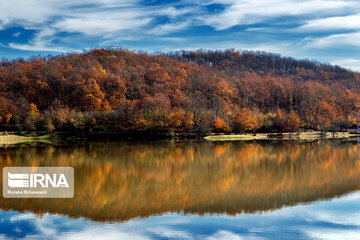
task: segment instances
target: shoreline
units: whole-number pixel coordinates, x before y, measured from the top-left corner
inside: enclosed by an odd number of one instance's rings
[[[119,141],[158,140],[173,140],[177,141],[188,140],[198,140],[214,142],[219,141],[247,141],[260,140],[277,141],[281,140],[290,141],[298,140],[303,141],[330,140],[340,139],[349,140],[355,140],[360,137],[360,134],[348,131],[322,134],[320,131],[313,131],[298,133],[292,133],[287,132],[283,133],[258,133],[255,135],[250,133],[246,134],[237,134],[233,133],[229,134],[221,133],[212,133],[208,135],[197,133],[177,133],[145,132],[140,131],[136,132],[73,132],[56,132],[52,133],[44,132],[33,132],[29,133],[17,132],[12,132],[6,135],[0,135],[0,146],[28,143],[46,143],[67,142],[98,141]]]
[[[309,141],[321,140],[344,139],[352,139],[356,140],[356,138],[360,138],[360,134],[355,133],[351,132],[337,132],[333,133],[327,132],[326,134],[322,134],[321,131],[309,131],[311,132],[293,133],[286,132],[284,133],[258,133],[254,136],[253,134],[212,134],[205,137],[206,140],[211,141],[238,141],[261,140],[296,140]]]

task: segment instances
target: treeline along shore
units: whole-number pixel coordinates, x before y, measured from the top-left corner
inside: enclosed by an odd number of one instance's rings
[[[312,130],[324,132],[337,132],[356,127],[357,108],[360,101],[360,74],[335,66],[304,60],[297,60],[268,53],[227,50],[228,51],[184,51],[162,54],[151,54],[126,50],[121,48],[108,48],[57,56],[35,57],[30,59],[4,60],[0,63],[0,131],[63,132],[90,135],[120,133],[127,135],[148,134],[174,136],[183,134],[191,136],[215,133],[251,133],[262,132],[271,133],[292,132]]]

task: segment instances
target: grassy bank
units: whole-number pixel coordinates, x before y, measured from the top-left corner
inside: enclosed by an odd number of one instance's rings
[[[257,133],[256,135],[250,134],[234,134],[226,135],[222,134],[218,135],[210,135],[203,138],[210,141],[224,141],[257,140],[299,140],[310,141],[324,139],[349,139],[353,138],[360,137],[360,134],[355,134],[348,132],[336,132],[335,134],[331,133],[322,134],[320,131],[314,131],[310,132],[304,132],[299,134],[297,133]]]
[[[36,136],[25,136],[13,134],[8,134],[10,135],[1,135],[0,138],[0,145],[7,145],[25,143],[44,142],[49,142],[51,137],[50,135]]]

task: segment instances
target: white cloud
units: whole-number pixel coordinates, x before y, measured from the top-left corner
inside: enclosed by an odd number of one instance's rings
[[[21,25],[27,27],[34,26],[42,24],[48,20],[53,16],[61,12],[63,3],[62,5],[58,0],[51,1],[43,0],[23,1],[25,0],[14,0],[10,1],[0,1],[0,26],[4,27],[4,26],[8,24]]]
[[[360,72],[360,59],[355,59],[351,58],[349,59],[340,59],[332,61],[331,60],[331,64],[336,65],[338,65],[351,70]]]
[[[348,226],[355,226],[360,227],[360,213],[355,211],[353,212],[345,212],[341,213],[341,217],[339,217],[339,210],[335,209],[336,210],[326,210],[308,211],[306,212],[307,218],[311,219],[313,221],[325,222],[333,224]]]
[[[209,236],[205,239],[210,240],[229,240],[227,239],[240,240],[245,239],[238,235],[228,231],[227,231],[222,230],[217,232],[211,236]],[[249,237],[246,237],[246,239],[249,239]]]
[[[337,230],[321,229],[323,230],[306,231],[307,235],[312,239],[327,240],[336,240],[343,239],[352,240],[356,240],[360,239],[360,230]]]
[[[199,18],[206,24],[212,26],[218,30],[226,29],[236,25],[245,25],[257,23],[271,18],[285,16],[293,16],[313,14],[321,15],[341,12],[345,9],[352,10],[350,9],[360,8],[360,3],[355,1],[335,0],[260,0],[256,1],[250,0],[244,0],[240,1],[234,0],[225,2],[232,3],[225,11],[219,14]],[[219,2],[224,4],[224,0],[213,1],[213,3]]]
[[[191,22],[189,21],[184,21],[186,22],[172,23],[167,23],[156,27],[147,32],[148,34],[157,35],[163,35],[182,30],[186,28],[191,25]]]
[[[360,45],[360,32],[351,32],[353,33],[333,34],[328,36],[316,38],[311,37],[304,39],[305,47],[312,48],[319,48],[317,49],[327,48],[333,46],[348,46],[359,47]]]
[[[122,231],[122,228],[118,229],[114,226],[109,225],[107,226],[103,226],[95,228],[87,229],[84,230],[79,232],[71,232],[65,233],[63,234],[59,233],[56,239],[72,240],[81,239],[92,239],[96,240],[117,239],[122,239],[143,240],[149,240],[150,238],[141,234],[141,233],[134,232],[130,232]]]
[[[51,43],[51,42],[55,33],[55,29],[52,29],[46,28],[37,33],[37,34],[34,39],[33,39],[27,44],[23,44],[9,43],[9,47],[16,49],[28,51],[39,51],[58,52],[67,52],[72,50],[70,49],[54,46]]]
[[[34,214],[32,213],[23,213],[25,214],[21,214],[10,217],[9,221],[12,222],[21,221],[25,220],[34,219]]]
[[[164,15],[169,17],[170,18],[175,18],[182,15],[190,13],[192,13],[197,10],[194,8],[184,8],[178,9],[174,7],[169,7],[159,10],[158,13],[160,15]]]
[[[245,31],[252,32],[263,32],[274,33],[282,31],[280,30],[275,28],[267,27],[250,27],[245,29],[247,30]]]
[[[360,29],[360,14],[356,14],[358,15],[352,15],[337,17],[332,17],[309,20],[305,23],[305,24],[298,28],[299,30],[314,31],[338,30],[347,30]]]
[[[62,19],[55,23],[53,27],[60,31],[67,32],[82,33],[86,35],[101,36],[108,35],[106,36],[116,35],[120,32],[126,30],[132,30],[137,29],[148,24],[153,18],[145,17],[149,14],[140,10],[122,10],[117,12],[108,11],[89,13],[76,14],[76,15]]]
[[[193,237],[188,233],[184,231],[177,230],[164,227],[156,227],[158,228],[153,228],[149,229],[149,232],[151,232],[163,238],[172,239],[193,239]]]

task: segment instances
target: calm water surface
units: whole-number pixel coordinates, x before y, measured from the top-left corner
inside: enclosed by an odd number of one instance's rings
[[[360,161],[358,144],[350,142],[319,142],[302,144],[287,142],[225,142],[221,143],[199,142],[163,142],[159,143],[109,143],[83,144],[67,146],[23,146],[0,148],[0,166],[73,166],[75,170],[75,195],[73,199],[0,199],[0,239],[164,239],[360,239]]]

